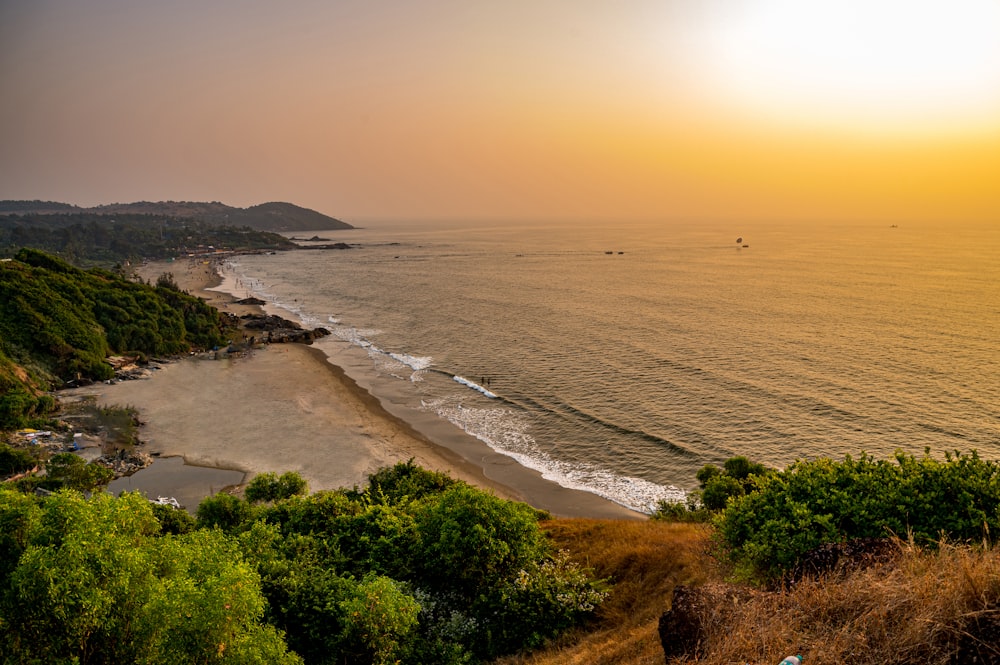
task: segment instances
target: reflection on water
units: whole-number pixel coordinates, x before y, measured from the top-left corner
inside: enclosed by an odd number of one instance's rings
[[[201,501],[226,487],[241,484],[246,476],[240,471],[186,465],[182,457],[170,457],[155,460],[151,465],[130,476],[119,478],[109,484],[108,490],[116,496],[127,491],[139,491],[152,500],[162,496],[173,497],[192,514],[196,511],[198,505]]]
[[[375,396],[436,414],[565,487],[583,488],[638,510],[695,486],[699,467],[741,454],[780,469],[798,459],[891,454],[976,450],[987,459],[1000,458],[1000,358],[995,340],[1000,339],[1000,227],[957,223],[945,225],[838,224],[722,223],[523,225],[450,229],[416,226],[336,232],[353,249],[235,257],[226,267],[230,276],[252,286],[252,293],[313,327],[322,325],[332,333],[315,345],[373,389]]]

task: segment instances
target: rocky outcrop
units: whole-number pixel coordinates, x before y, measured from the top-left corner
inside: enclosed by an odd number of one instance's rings
[[[113,470],[116,477],[127,476],[150,465],[153,460],[151,456],[145,453],[131,450],[120,449],[115,452],[103,455],[95,460],[96,463],[109,468]]]
[[[317,245],[301,245],[298,249],[306,250],[311,249],[317,250],[320,249],[336,249],[340,250],[351,249],[349,244],[341,242],[333,243]]]
[[[728,623],[731,617],[739,610],[739,606],[747,602],[759,593],[746,588],[717,584],[709,584],[697,587],[679,585],[675,587],[670,609],[661,616],[658,631],[667,662],[675,658],[681,658],[687,660],[701,658],[708,654],[705,648],[706,637]]]
[[[901,552],[896,540],[885,538],[862,538],[838,543],[826,543],[806,554],[788,576],[785,582],[793,584],[808,577],[828,576],[833,573],[844,574],[855,570],[889,562]]]
[[[259,314],[248,314],[241,317],[241,325],[250,337],[250,342],[277,343],[288,343],[288,342],[309,344],[316,339],[329,335],[329,331],[324,328],[318,328],[311,330],[304,329],[297,323],[275,315]],[[251,334],[258,331],[260,334]]]

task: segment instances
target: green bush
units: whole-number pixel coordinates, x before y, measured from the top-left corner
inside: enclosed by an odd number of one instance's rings
[[[539,512],[449,479],[437,492],[427,486],[441,480],[416,467],[376,474],[414,484],[403,492],[356,490],[290,496],[258,507],[224,493],[202,501],[196,521],[169,507],[152,505],[135,493],[116,498],[102,493],[88,500],[65,490],[45,499],[0,489],[0,626],[0,650],[26,662],[206,662],[297,662],[285,644],[310,663],[467,665],[530,648],[589,617],[606,595],[602,584],[550,548],[538,524]],[[61,458],[55,467],[78,473],[80,464]]]
[[[65,452],[53,455],[46,463],[46,474],[40,485],[49,490],[68,489],[80,491],[90,491],[107,484],[114,478],[114,472],[109,468],[92,462],[88,463],[82,458],[72,453]]]
[[[249,525],[252,517],[253,509],[249,504],[237,497],[226,493],[219,493],[203,500],[199,505],[196,511],[196,518],[198,529],[210,529],[217,528],[227,533],[237,533]]]
[[[4,443],[0,442],[0,477],[6,477],[20,473],[31,469],[38,464],[38,459],[28,450],[13,448]]]
[[[257,510],[261,522],[244,531],[240,538],[250,546],[247,557],[257,562],[275,625],[286,634],[289,645],[311,662],[375,663],[381,658],[425,665],[455,665],[474,662],[532,647],[591,614],[604,595],[601,585],[559,555],[553,555],[538,523],[540,513],[527,505],[506,501],[446,476],[418,468],[411,461],[372,473],[369,488],[282,498]],[[360,606],[372,602],[375,587],[387,599],[377,604],[390,613],[384,618],[365,616]],[[419,607],[415,624],[409,625],[409,607]]]
[[[650,519],[671,522],[704,523],[710,521],[715,513],[707,509],[702,502],[700,490],[688,493],[684,501],[680,501],[661,499],[657,504],[656,508],[650,516]]]
[[[651,519],[671,521],[702,522],[710,520],[713,514],[724,509],[731,498],[741,496],[752,490],[756,479],[771,473],[770,469],[743,456],[736,456],[725,461],[722,468],[712,464],[704,465],[696,474],[699,484],[699,489],[689,493],[684,502],[670,501],[659,501]]]
[[[464,484],[450,487],[433,500],[420,505],[415,514],[417,537],[417,564],[421,579],[440,591],[456,593],[466,598],[474,599],[484,589],[495,585],[497,581],[511,579],[530,562],[542,559],[548,552],[547,545],[539,528],[535,511],[527,505],[504,500]]]
[[[246,500],[252,503],[276,501],[308,493],[308,484],[297,472],[286,472],[279,476],[272,472],[257,474],[248,484],[245,490]]]
[[[89,663],[300,663],[273,627],[260,622],[265,608],[257,574],[242,558],[233,543],[218,531],[201,530],[178,536],[159,536],[159,527],[147,500],[132,492],[116,498],[101,492],[86,500],[77,492],[62,491],[42,500],[0,488],[0,540],[6,555],[0,562],[5,574],[0,590],[0,652],[5,662]]]
[[[400,462],[391,467],[386,467],[370,475],[368,488],[361,492],[356,489],[353,493],[348,494],[354,498],[359,498],[363,495],[374,501],[388,502],[392,504],[418,500],[428,496],[440,493],[458,482],[446,474],[427,470],[415,465],[412,458],[406,462]]]
[[[174,508],[173,506],[156,503],[150,505],[153,513],[160,525],[160,533],[164,535],[181,535],[195,530],[197,526],[196,520],[185,510]]]
[[[944,462],[932,458],[926,453],[921,459],[898,451],[893,461],[877,460],[863,453],[857,460],[847,456],[841,463],[826,459],[797,462],[783,472],[759,477],[750,493],[730,501],[718,522],[719,531],[731,557],[747,576],[773,580],[794,566],[805,554],[824,543],[861,538],[874,538],[890,536],[911,537],[920,544],[933,544],[942,539],[978,542],[1000,532],[1000,464],[980,459],[976,453],[947,455]]]
[[[369,574],[358,584],[353,586],[349,595],[337,603],[343,617],[344,655],[348,662],[362,662],[374,665],[386,665],[399,662],[397,657],[416,628],[419,606],[413,597],[402,591],[398,583],[389,578]]]

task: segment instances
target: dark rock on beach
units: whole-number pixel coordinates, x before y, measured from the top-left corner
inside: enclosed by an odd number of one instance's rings
[[[351,245],[341,242],[337,242],[335,243],[317,245],[302,245],[297,249],[304,250],[334,249],[343,250],[350,249]]]
[[[275,315],[261,314],[248,314],[241,317],[241,323],[243,328],[248,331],[261,331],[261,336],[253,340],[268,343],[288,343],[288,342],[309,344],[316,339],[329,335],[329,331],[323,328],[318,328],[311,330],[304,329],[297,323]]]
[[[97,463],[112,469],[117,477],[130,475],[152,464],[153,459],[150,455],[143,452],[138,452],[121,449],[112,453],[104,454],[95,460]]]

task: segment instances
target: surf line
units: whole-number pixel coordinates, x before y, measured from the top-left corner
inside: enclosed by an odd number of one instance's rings
[[[453,379],[454,381],[466,386],[481,393],[488,398],[493,399],[497,399],[500,397],[486,388],[476,383],[458,375],[453,375]]]

